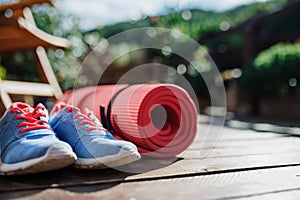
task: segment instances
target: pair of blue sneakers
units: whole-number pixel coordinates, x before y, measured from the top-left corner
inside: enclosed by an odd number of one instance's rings
[[[99,169],[124,165],[140,159],[140,155],[137,150],[136,146],[130,142],[118,140],[111,135],[111,133],[104,129],[98,119],[89,110],[84,115],[78,108],[62,103],[56,104],[50,114],[50,120],[46,109],[42,104],[38,104],[34,109],[27,104],[18,102],[11,105],[0,120],[0,174],[5,175],[24,174],[35,173],[62,168],[72,164],[77,168],[94,169]]]

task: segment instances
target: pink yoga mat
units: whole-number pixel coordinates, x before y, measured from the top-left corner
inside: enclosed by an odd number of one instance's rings
[[[177,86],[169,84],[139,84],[135,85],[107,85],[94,87],[90,87],[67,91],[61,100],[67,103],[78,107],[82,110],[88,108],[94,111],[96,115],[101,121],[117,138],[130,141],[137,145],[139,152],[145,155],[156,157],[167,157],[174,156],[185,150],[191,143],[195,136],[197,129],[197,111],[195,105],[186,91]]]

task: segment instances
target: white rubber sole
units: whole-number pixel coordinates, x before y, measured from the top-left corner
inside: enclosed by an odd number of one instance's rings
[[[70,165],[74,163],[77,158],[75,154],[69,149],[64,145],[53,145],[55,146],[49,148],[44,156],[37,158],[32,159],[21,162],[10,164],[2,163],[1,159],[0,162],[0,175],[14,175],[29,174],[36,173],[53,170],[62,168]]]
[[[88,158],[90,159],[84,158],[78,158],[75,162],[74,167],[82,169],[102,169],[116,167],[131,163],[140,159],[142,157],[141,156],[133,147],[129,146],[124,146],[119,152],[118,154],[106,156],[105,157],[93,158]]]

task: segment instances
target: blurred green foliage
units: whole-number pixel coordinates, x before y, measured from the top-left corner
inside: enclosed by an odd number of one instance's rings
[[[149,17],[139,20],[135,22],[131,22],[121,23],[105,27],[99,31],[103,37],[109,37],[117,33],[134,28],[150,26],[169,28],[175,28],[179,30],[183,33],[192,37],[197,40],[201,41],[205,41],[208,37],[218,32],[227,30],[231,27],[233,27],[247,20],[252,17],[256,17],[278,9],[288,3],[289,3],[295,0],[270,0],[272,1],[261,2],[257,2],[252,4],[240,6],[236,8],[223,12],[219,12],[199,10],[193,10],[176,11],[172,8],[169,8],[168,12],[169,14],[161,16],[157,18]]]
[[[47,53],[57,78],[63,90],[65,90],[73,87],[75,79],[76,79],[80,70],[80,64],[85,55],[88,50],[88,45],[84,41],[84,35],[82,31],[79,26],[79,21],[78,17],[70,15],[66,15],[60,10],[54,7],[44,6],[40,6],[33,10],[33,14],[36,20],[37,26],[42,30],[50,34],[68,39],[71,43],[70,47],[64,50],[58,49],[50,49]]]
[[[1,79],[5,79],[6,77],[6,71],[4,67],[0,65],[0,77]]]
[[[260,53],[256,57],[251,64],[245,69],[241,78],[239,81],[239,84],[242,90],[247,91],[254,94],[263,95],[288,96],[289,95],[300,94],[300,83],[299,85],[300,77],[300,44],[279,43]]]
[[[294,0],[271,0],[273,1],[259,2],[239,7],[223,12],[219,12],[196,10],[189,10],[179,11],[169,8],[168,14],[157,17],[145,17],[140,20],[117,24],[89,31],[84,31],[79,28],[79,19],[75,16],[70,16],[66,15],[61,11],[55,8],[45,5],[32,7],[34,17],[38,27],[48,33],[56,36],[66,38],[71,41],[71,47],[65,50],[57,49],[48,50],[48,56],[61,87],[65,90],[72,87],[80,69],[80,64],[88,52],[103,39],[129,29],[141,27],[162,27],[174,29],[192,37],[201,43],[215,33],[225,31],[241,23],[250,18],[276,10]],[[1,58],[1,63],[7,71],[6,76],[7,79],[12,79],[32,81],[41,81],[35,68],[35,63],[33,53],[18,53]],[[195,87],[197,87],[197,82],[202,78],[194,69],[200,66],[196,65],[188,67],[186,75],[195,83]],[[231,39],[226,42],[233,46],[239,45],[243,39],[240,35],[234,35]],[[217,47],[212,43],[208,48],[210,50]],[[123,58],[122,62],[130,63],[130,61]],[[171,62],[176,66],[175,60]]]
[[[224,39],[224,41],[216,40],[212,40],[208,41],[212,36],[219,32],[224,32],[242,23],[251,18],[258,17],[281,8],[282,7],[291,2],[291,0],[270,0],[272,1],[259,2],[238,7],[224,12],[220,12],[197,10],[189,10],[177,11],[170,8],[167,15],[152,17],[144,17],[143,19],[133,22],[126,22],[108,26],[102,28],[90,31],[91,32],[98,32],[103,37],[108,38],[120,32],[135,28],[152,26],[153,27],[163,27],[178,31],[191,37],[200,42],[205,49],[209,52],[218,52],[220,44],[226,45],[226,48],[233,48],[240,47],[244,41],[243,35],[239,33],[234,34],[229,37]],[[205,67],[209,67],[209,63],[201,56],[197,55],[195,61],[187,66],[187,73],[184,75],[193,87],[198,96],[209,98],[207,87],[199,72],[203,73],[207,73]],[[170,57],[166,59],[172,60],[170,66],[176,66],[181,62],[179,58],[177,61],[173,59],[175,57]]]

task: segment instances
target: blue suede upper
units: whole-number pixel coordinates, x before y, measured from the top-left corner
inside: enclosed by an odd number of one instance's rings
[[[23,133],[18,133],[25,127],[18,127],[19,123],[27,121],[24,119],[16,119],[16,115],[25,115],[18,111],[13,114],[9,109],[0,120],[0,154],[2,163],[11,164],[16,163],[43,156],[49,148],[54,145],[63,143],[68,146],[69,145],[58,140],[55,135],[51,130],[47,129],[38,129],[27,131]]]
[[[54,116],[50,116],[50,125],[56,134],[59,139],[66,142],[70,144],[78,158],[96,158],[111,155],[117,154],[124,145],[129,145],[135,147],[132,143],[118,140],[112,136],[109,132],[102,130],[95,130],[87,131],[90,125],[89,124],[81,125],[78,124],[85,118],[80,117],[75,119],[73,118],[79,111],[74,110],[67,112],[68,107],[64,107],[64,108],[58,111]]]

